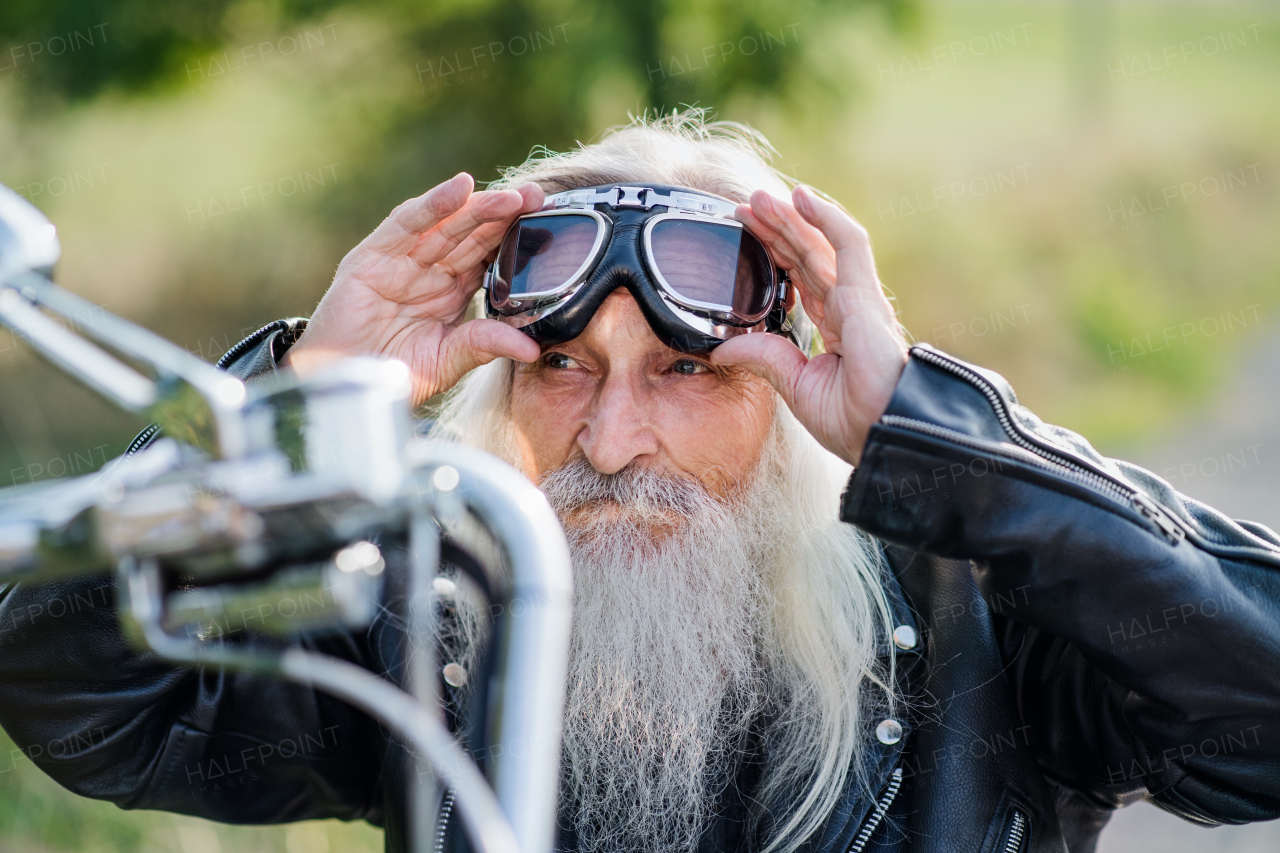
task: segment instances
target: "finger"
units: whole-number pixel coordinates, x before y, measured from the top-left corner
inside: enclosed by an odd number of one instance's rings
[[[540,356],[540,348],[536,342],[519,330],[496,320],[482,318],[466,322],[450,332],[441,342],[440,357],[437,362],[436,393],[450,388],[468,372],[499,357],[506,357],[522,362],[532,362]]]
[[[797,259],[792,249],[782,239],[778,232],[770,228],[756,216],[749,205],[743,204],[735,211],[735,217],[738,221],[742,222],[748,231],[761,240],[769,250],[775,262],[784,269],[790,270],[795,267]]]
[[[818,229],[803,219],[792,204],[777,199],[767,193],[757,190],[752,196],[752,209],[763,224],[777,233],[779,238],[773,244],[776,251],[792,263],[801,286],[811,291],[812,295],[820,299],[836,282],[835,252],[830,243]]]
[[[792,289],[798,296],[805,313],[809,320],[820,328],[826,316],[825,302],[819,297],[813,295],[811,288],[802,286]],[[793,281],[797,280],[797,275],[793,273],[792,277]]]
[[[473,193],[474,185],[474,178],[464,171],[420,196],[409,200],[398,207],[393,213],[395,223],[409,232],[421,234],[433,227],[446,217],[462,207]]]
[[[734,215],[737,220],[742,222],[747,229],[764,242],[770,243],[780,240],[780,236],[777,231],[771,228],[760,219],[749,204],[739,204]]]
[[[791,247],[778,232],[770,228],[757,217],[749,205],[740,205],[735,213],[735,217],[740,221],[769,248],[774,261],[781,268],[792,272],[792,280],[798,285],[791,289],[787,309],[790,310],[794,304],[794,298],[798,295],[809,318],[815,323],[820,323],[824,315],[822,300],[823,288],[811,284],[806,280],[804,271],[799,269],[799,258]]]
[[[471,176],[464,172],[455,176],[418,197],[410,199],[398,205],[361,244],[367,248],[388,254],[409,252],[417,243],[421,234],[461,208],[471,194],[473,183]]]
[[[865,228],[835,204],[820,198],[807,187],[801,186],[795,189],[793,196],[797,213],[818,230],[835,251],[838,271],[845,274],[839,276],[840,283],[853,284],[864,290],[873,289],[876,293],[880,292],[868,235]]]
[[[782,247],[791,252],[801,261],[807,254],[824,250],[829,245],[819,230],[800,216],[791,202],[780,199],[762,190],[758,190],[751,196],[751,208],[753,213],[762,224],[775,233]]]
[[[509,221],[519,214],[525,203],[525,198],[517,191],[485,191],[473,193],[460,209],[426,232],[408,255],[423,267],[441,261],[481,224],[493,222]]]
[[[474,267],[483,266],[496,251],[511,226],[510,219],[481,224],[438,264],[449,274],[460,276],[468,272]]]
[[[735,218],[742,222],[747,229],[761,240],[769,249],[781,266],[787,269],[793,269],[798,263],[799,257],[791,246],[776,229],[772,228],[761,219],[749,205],[740,205],[735,214]]]
[[[770,334],[750,334],[733,338],[717,346],[710,355],[712,365],[740,367],[767,380],[794,412],[800,378],[808,360],[795,344],[783,337]]]
[[[507,218],[480,224],[439,263],[452,274],[460,275],[468,271],[474,266],[484,265],[501,243],[516,216],[540,210],[545,196],[538,184],[528,183],[515,189],[525,201],[517,211]]]
[[[528,182],[516,188],[516,190],[526,201],[520,213],[526,213],[535,212],[542,209],[545,199],[545,193],[541,186],[532,182]]]
[[[752,232],[761,238],[765,245],[769,247],[775,263],[780,267],[791,272],[791,280],[796,286],[790,290],[792,300],[798,295],[806,313],[814,323],[820,323],[825,315],[823,301],[828,288],[823,286],[820,282],[811,281],[812,271],[803,268],[799,258],[792,247],[783,239],[779,233],[770,229],[751,213],[747,212],[739,217]],[[792,307],[794,301],[789,301],[788,310]]]

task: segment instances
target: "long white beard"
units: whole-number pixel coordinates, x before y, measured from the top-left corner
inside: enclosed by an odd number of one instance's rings
[[[894,625],[881,583],[882,559],[877,543],[837,519],[835,510],[851,469],[819,446],[779,400],[763,461],[732,504],[710,503],[690,483],[640,488],[641,501],[614,485],[589,485],[565,471],[544,478],[573,542],[577,603],[563,794],[569,814],[576,791],[585,795],[573,821],[584,829],[585,850],[687,850],[720,794],[715,773],[731,772],[733,746],[756,706],[764,705],[769,724],[761,733],[765,751],[758,791],[750,792],[760,823],[753,835],[765,853],[792,853],[819,830],[850,783],[867,786],[863,765],[874,722],[890,714],[895,704],[891,663],[876,656]],[[471,372],[446,403],[432,435],[474,445],[518,465],[520,461],[510,411],[513,365],[502,358]],[[440,637],[451,657],[470,668],[483,641],[489,614],[461,598],[455,635]],[[482,532],[451,529],[450,534],[496,566],[500,557]],[[565,511],[594,495],[595,513]],[[713,708],[729,708],[718,725],[709,722]],[[599,676],[601,696],[590,696],[592,672]],[[610,495],[630,505],[626,513],[606,500]]]
[[[545,476],[540,485],[565,524],[575,572],[574,623],[565,716],[562,794],[583,852],[692,851],[727,782],[731,780],[749,724],[769,703],[774,685],[768,637],[771,605],[764,573],[779,537],[777,502],[784,492],[768,473],[776,467],[762,464],[757,475],[730,500],[718,500],[693,481],[637,468],[603,476],[580,458]]]

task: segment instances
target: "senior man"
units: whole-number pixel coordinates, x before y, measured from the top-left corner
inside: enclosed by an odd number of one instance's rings
[[[1202,826],[1280,816],[1280,539],[1260,525],[1230,521],[1134,466],[1101,457],[1079,436],[1044,424],[1019,405],[1002,378],[927,347],[909,348],[879,282],[865,229],[805,186],[789,192],[749,129],[680,117],[627,128],[571,153],[534,158],[482,193],[465,173],[400,206],[346,258],[311,320],[272,323],[232,351],[228,368],[249,379],[286,368],[304,374],[331,359],[361,352],[397,358],[411,366],[416,403],[450,391],[433,429],[507,458],[543,488],[570,537],[575,597],[557,848],[564,851],[1091,851],[1111,809],[1144,799]],[[0,721],[22,745],[94,730],[83,746],[36,761],[70,789],[131,807],[164,808],[236,823],[358,817],[386,826],[388,849],[404,847],[404,753],[369,720],[323,695],[234,673],[174,669],[128,650],[107,612],[91,610],[33,625],[0,660]],[[394,676],[399,653],[381,622],[367,634],[315,643]],[[483,646],[472,604],[451,602],[442,658],[469,669]],[[468,691],[456,674],[445,688],[454,721],[464,719]],[[0,607],[21,608],[59,588],[10,589]],[[466,849],[463,834],[445,809],[438,849]],[[273,745],[320,732],[319,747],[286,756]],[[806,316],[820,335],[822,354],[810,349]],[[478,290],[485,318],[464,320]]]

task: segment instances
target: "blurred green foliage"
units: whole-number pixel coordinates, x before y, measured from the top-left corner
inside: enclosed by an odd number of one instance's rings
[[[167,334],[210,361],[270,315],[307,313],[334,263],[394,205],[463,169],[491,180],[499,167],[521,162],[536,144],[562,150],[633,114],[745,98],[790,107],[819,96],[834,113],[850,92],[841,64],[831,64],[815,34],[836,21],[867,13],[904,32],[915,18],[915,0],[713,0],[696,3],[608,0],[371,0],[204,0],[174,4],[143,0],[17,0],[0,5],[0,114],[0,180],[15,186],[58,219],[66,248],[59,276],[74,287],[84,281],[110,309],[160,328],[183,324]],[[121,450],[137,419],[99,406],[96,417],[78,416],[96,402],[64,377],[30,359],[20,343],[0,330],[0,362],[22,363],[9,388],[15,404],[0,420],[0,487],[41,475],[65,448],[95,447],[108,434],[111,454]],[[237,206],[236,192],[274,184],[281,189],[247,214],[219,215]],[[323,186],[285,200],[293,175],[310,186],[317,175]],[[72,216],[56,209],[80,190]]]
[[[402,187],[435,180],[443,170],[520,162],[535,141],[557,150],[600,131],[591,124],[590,96],[600,79],[612,79],[640,95],[631,106],[638,111],[665,112],[685,104],[719,104],[739,95],[758,95],[783,100],[798,87],[823,86],[833,99],[844,93],[838,80],[823,78],[800,36],[849,11],[872,6],[898,27],[908,27],[916,12],[915,0],[711,0],[694,3],[659,0],[482,0],[423,3],[412,0],[203,0],[179,3],[133,0],[11,0],[0,7],[0,44],[13,45],[9,63],[21,76],[23,103],[33,114],[63,109],[68,104],[109,95],[139,96],[171,94],[191,82],[194,68],[201,82],[221,71],[263,64],[265,51],[278,55],[294,46],[282,40],[297,37],[301,52],[342,37],[336,25],[325,32],[323,26],[350,14],[386,22],[396,47],[416,60],[390,72],[400,78],[413,73],[423,97],[399,107],[372,140],[377,147],[362,165],[358,195],[344,195],[340,208],[358,216],[398,199]]]
[[[171,84],[191,62],[236,40],[247,23],[283,28],[316,20],[336,10],[351,9],[392,20],[401,37],[428,53],[446,55],[457,48],[509,43],[510,39],[546,30],[551,41],[555,27],[572,22],[581,49],[569,52],[560,83],[570,83],[569,97],[553,105],[558,110],[572,110],[576,98],[604,68],[623,67],[635,74],[669,59],[686,40],[673,34],[686,31],[692,23],[716,45],[795,25],[819,23],[839,7],[878,6],[896,25],[906,26],[918,11],[913,0],[717,0],[701,3],[678,3],[671,0],[551,0],[488,0],[429,3],[394,0],[284,0],[246,3],[242,0],[197,0],[181,3],[159,3],[154,0],[9,0],[0,10],[0,38],[14,45],[47,45],[27,56],[31,65],[58,50],[59,60],[51,70],[28,78],[32,94],[73,100],[93,97],[110,90],[142,94]],[[750,54],[724,57],[726,73],[695,88],[695,95],[717,101],[728,92],[746,89],[775,92],[786,87],[798,70],[794,52],[755,56]],[[528,93],[531,80],[510,70],[500,77],[506,97]],[[662,89],[651,89],[647,106],[660,110],[678,105]],[[80,33],[92,44],[96,34],[102,44],[90,52],[71,34]],[[67,37],[70,47],[47,47],[48,39]],[[516,126],[528,132],[538,126]]]

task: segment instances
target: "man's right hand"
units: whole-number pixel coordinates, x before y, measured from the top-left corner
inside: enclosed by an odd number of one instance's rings
[[[529,363],[541,354],[537,343],[517,329],[488,318],[462,322],[471,297],[481,285],[486,266],[516,216],[541,209],[543,190],[532,182],[515,190],[474,192],[472,176],[462,173],[422,195],[402,203],[340,263],[333,283],[315,311],[304,334],[280,362],[302,375],[324,362],[345,356],[365,354],[396,358],[409,366],[413,379],[412,405],[416,406],[455,385],[468,371],[501,356]]]

